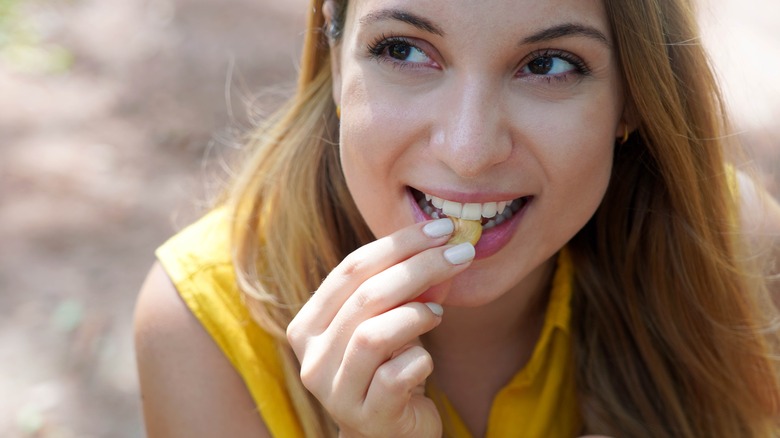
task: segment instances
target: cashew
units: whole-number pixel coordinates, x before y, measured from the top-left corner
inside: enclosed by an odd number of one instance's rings
[[[450,244],[458,244],[466,242],[470,242],[473,246],[480,239],[482,232],[482,228],[481,221],[458,219],[460,218],[450,217],[454,225],[454,231],[452,236],[447,243]]]

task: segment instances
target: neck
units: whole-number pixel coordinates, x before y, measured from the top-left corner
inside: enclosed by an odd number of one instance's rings
[[[431,380],[446,396],[474,436],[481,436],[485,433],[492,403],[497,393],[530,359],[543,325],[555,263],[554,258],[535,270],[517,286],[497,300],[484,306],[473,308],[448,307],[439,326],[422,339],[436,365]]]
[[[425,336],[424,341],[426,346],[436,359],[436,353],[445,354],[450,351],[457,354],[465,350],[470,352],[468,356],[473,356],[482,350],[494,347],[518,346],[518,341],[528,337],[528,332],[534,332],[537,325],[541,328],[549,296],[551,280],[555,266],[554,257],[533,271],[519,284],[496,300],[486,305],[472,308],[458,307],[447,307],[442,322],[436,329]]]

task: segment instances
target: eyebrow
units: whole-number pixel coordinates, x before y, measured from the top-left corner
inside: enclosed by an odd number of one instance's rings
[[[521,42],[523,44],[530,44],[548,41],[564,37],[583,36],[596,40],[606,45],[611,47],[611,44],[605,34],[593,27],[585,25],[573,23],[565,23],[541,30],[531,35],[524,38]],[[360,18],[361,25],[369,25],[378,22],[389,20],[395,20],[407,23],[423,31],[444,37],[445,33],[441,28],[424,18],[404,10],[396,9],[382,9],[382,10],[371,12]]]
[[[442,29],[434,24],[430,21],[424,18],[409,12],[397,9],[385,9],[372,12],[360,18],[360,24],[365,25],[372,24],[378,22],[388,20],[395,20],[407,23],[423,31],[444,37],[445,33]]]
[[[566,23],[541,30],[523,39],[521,44],[530,44],[548,41],[564,37],[581,36],[591,38],[611,47],[611,44],[604,33],[593,27],[574,23]]]

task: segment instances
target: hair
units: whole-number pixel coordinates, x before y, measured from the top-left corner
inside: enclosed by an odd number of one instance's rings
[[[631,118],[637,127],[627,144],[616,147],[611,183],[599,210],[569,244],[575,271],[572,307],[576,379],[589,431],[636,437],[674,436],[741,437],[773,436],[776,432],[780,393],[773,351],[776,332],[767,330],[766,293],[748,265],[739,236],[734,192],[724,157],[726,114],[706,55],[699,43],[693,8],[687,0],[605,0]],[[247,143],[248,157],[242,172],[237,175],[226,201],[233,212],[232,240],[237,280],[253,319],[276,339],[287,386],[306,436],[336,436],[336,427],[323,408],[300,382],[298,362],[287,342],[285,328],[329,272],[350,252],[373,239],[346,187],[338,156],[338,122],[332,97],[329,43],[339,44],[347,0],[337,0],[336,17],[326,30],[320,0],[311,1],[297,89],[289,103],[250,135]]]

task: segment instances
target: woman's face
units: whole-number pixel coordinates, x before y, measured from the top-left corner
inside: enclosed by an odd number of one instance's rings
[[[608,185],[615,139],[623,134],[623,98],[607,17],[600,0],[493,0],[477,4],[469,0],[354,0],[348,6],[342,39],[334,49],[334,99],[341,107],[341,158],[347,184],[364,219],[378,238],[441,213],[457,216],[479,215],[486,229],[476,248],[476,259],[468,270],[433,291],[425,298],[463,307],[489,303],[541,270],[594,213]],[[502,216],[495,211],[508,204]]]

